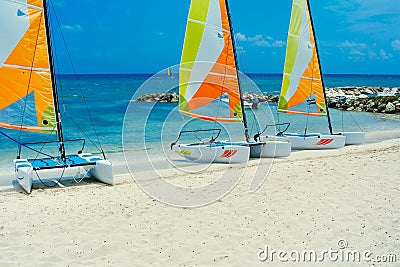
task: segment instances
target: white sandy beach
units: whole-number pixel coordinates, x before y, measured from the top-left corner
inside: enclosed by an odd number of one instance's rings
[[[280,265],[279,260],[260,262],[257,257],[260,248],[290,251],[338,249],[337,242],[342,239],[347,241],[349,249],[362,251],[369,250],[375,255],[397,255],[397,262],[400,262],[400,167],[400,137],[379,142],[329,151],[303,151],[293,153],[290,158],[275,160],[268,178],[257,192],[251,194],[247,190],[255,164],[250,163],[243,179],[233,191],[216,203],[193,209],[175,208],[156,201],[141,191],[128,174],[118,175],[119,183],[113,187],[94,182],[54,189],[37,189],[29,196],[8,188],[0,190],[0,266],[142,266],[146,265],[163,266],[181,266],[208,265],[228,266]],[[195,179],[206,180],[218,175],[218,170],[211,169],[200,174],[175,176],[171,179],[179,183],[195,183]],[[337,263],[326,259],[324,263],[329,266],[352,266],[356,263]],[[377,264],[360,260],[362,265],[399,266],[394,263]],[[310,266],[309,262],[295,266]]]

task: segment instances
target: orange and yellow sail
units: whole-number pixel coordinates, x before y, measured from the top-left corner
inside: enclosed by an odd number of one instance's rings
[[[228,12],[225,0],[192,0],[188,19],[186,32],[180,67],[180,90],[179,111],[183,114],[200,119],[204,120],[224,122],[242,122],[242,111],[237,70]],[[204,111],[210,103],[218,100],[223,95],[227,95],[229,102],[229,106],[219,107],[220,114],[210,114]],[[220,111],[225,108],[225,112]]]
[[[277,111],[294,114],[302,114],[312,116],[322,116],[327,115],[327,110],[321,73],[315,40],[309,8],[307,0],[293,0],[291,18],[288,36],[286,56],[282,86],[280,98]]]
[[[47,39],[46,34],[45,19],[42,0],[0,0],[0,127],[4,128],[38,132],[43,131],[50,131],[54,130],[56,123],[52,84],[50,69]]]

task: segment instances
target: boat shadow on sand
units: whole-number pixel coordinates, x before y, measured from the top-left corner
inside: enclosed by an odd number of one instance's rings
[[[89,177],[87,178],[79,179],[79,184],[72,178],[66,178],[59,181],[56,179],[46,179],[41,182],[40,180],[35,180],[32,185],[33,192],[41,192],[55,190],[74,188],[78,188],[82,186],[97,186],[101,187],[108,186],[103,183],[99,181],[94,178]],[[28,195],[18,183],[17,179],[12,180],[12,184],[8,186],[4,186],[0,188],[0,195],[6,193],[22,193]]]

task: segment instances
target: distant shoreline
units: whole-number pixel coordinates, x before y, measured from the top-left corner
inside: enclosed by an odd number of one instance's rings
[[[400,88],[394,87],[380,87],[358,86],[348,86],[344,87],[327,88],[327,92],[328,104],[330,108],[335,108],[350,111],[357,111],[392,114],[400,112]],[[175,92],[169,92],[167,93],[156,93],[144,94],[137,98],[136,102],[147,102],[174,103],[178,103],[179,99],[179,95]],[[244,101],[251,102],[252,98],[256,98],[261,102],[278,103],[279,99],[279,95],[269,94],[263,94],[251,93],[245,92],[242,97]],[[394,90],[398,93],[393,95],[379,96],[386,91]]]
[[[146,76],[150,77],[155,75],[158,73],[80,73],[76,74],[70,73],[60,73],[56,75],[59,76],[77,76],[75,75],[82,76],[143,76],[141,77]],[[400,76],[400,74],[354,74],[356,73],[348,74],[332,73],[330,74],[325,74],[323,75],[327,77],[338,76],[346,76],[350,77],[359,76],[371,77],[388,76],[396,76],[396,77]],[[280,73],[243,73],[246,75],[250,77],[255,76],[282,76],[282,74]]]

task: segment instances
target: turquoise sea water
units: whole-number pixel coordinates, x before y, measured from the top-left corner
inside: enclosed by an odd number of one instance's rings
[[[153,75],[138,75],[79,75],[78,79],[73,75],[65,75],[59,76],[59,87],[65,139],[83,138],[87,139],[85,151],[99,152],[90,140],[97,144],[99,140],[106,154],[116,157],[122,153],[122,131],[125,113],[132,97],[138,88]],[[139,140],[145,129],[145,141],[146,149],[155,153],[162,153],[162,147],[175,140],[182,125],[176,111],[176,104],[158,104],[154,107],[148,103],[137,103],[133,113],[128,117],[124,133],[130,144],[127,149],[144,150],[143,140]],[[398,115],[375,114],[359,112],[346,113],[336,110],[331,110],[335,130],[354,130],[374,131],[400,129],[400,120]],[[390,75],[373,76],[369,75],[325,75],[326,87],[349,86],[371,86],[400,87],[400,76]],[[280,122],[292,122],[292,131],[303,132],[307,123],[309,131],[327,132],[326,118],[311,118],[307,121],[307,117],[288,115],[280,115]],[[281,82],[281,74],[252,74],[248,76],[255,82],[262,92],[272,94],[279,94]],[[12,161],[17,153],[17,145],[0,135],[0,169],[12,169]],[[253,114],[248,114],[249,124],[253,134],[259,127],[252,118],[263,118],[261,124],[272,123],[276,116],[276,105],[264,105]],[[56,135],[31,134],[6,131],[6,133],[24,142],[56,140]],[[152,88],[157,92],[161,93],[163,89],[168,90],[177,83],[179,79],[160,76],[153,80],[154,87],[147,86],[147,91],[151,92]],[[190,129],[205,127],[213,127],[218,125],[187,120]],[[72,143],[67,145],[68,153],[76,153],[80,147],[80,143]],[[35,146],[46,152],[56,152],[54,145]],[[37,157],[37,153],[23,150],[24,156]],[[235,126],[237,135],[241,135],[241,128]],[[86,103],[92,117],[91,121],[86,108]],[[92,122],[96,126],[97,135],[92,126]],[[149,117],[145,116],[152,106]],[[220,138],[228,138],[223,133]]]

